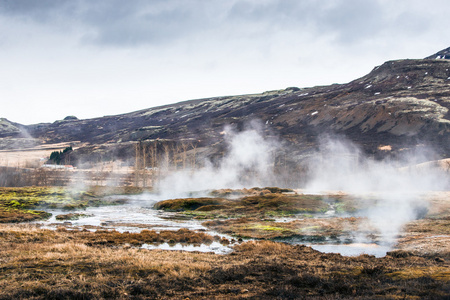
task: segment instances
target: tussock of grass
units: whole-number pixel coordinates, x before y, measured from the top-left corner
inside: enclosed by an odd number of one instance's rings
[[[89,214],[77,213],[70,213],[68,214],[62,214],[55,216],[56,220],[77,220],[81,218],[86,217],[93,216]]]
[[[295,191],[291,189],[275,187],[267,187],[263,188],[255,187],[254,188],[246,189],[247,188],[239,189],[222,189],[214,190],[210,192],[210,195],[214,197],[232,197],[243,196],[258,195],[262,195],[270,193],[295,193]]]
[[[273,193],[268,190],[264,190],[267,192],[255,195],[245,196],[238,199],[230,200],[222,198],[195,198],[175,199],[162,201],[155,204],[155,209],[162,209],[168,211],[205,211],[210,212],[206,217],[214,218],[220,215],[229,218],[234,218],[244,212],[246,216],[258,216],[260,217],[277,215],[282,216],[287,216],[300,213],[316,213],[326,211],[328,205],[324,200],[322,196],[310,195],[285,194],[281,193]],[[221,190],[217,194],[223,195],[227,193]],[[271,188],[277,191],[283,189]],[[235,190],[229,190],[230,193]]]
[[[222,207],[231,201],[225,199],[219,198],[211,198],[203,197],[201,198],[188,198],[167,200],[156,203],[154,207],[157,209],[162,209],[168,211],[190,211],[200,209],[206,207],[210,210],[216,209]]]

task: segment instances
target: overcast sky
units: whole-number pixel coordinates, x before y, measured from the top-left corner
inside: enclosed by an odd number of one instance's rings
[[[303,87],[347,82],[364,75],[387,60],[406,58],[422,58],[450,46],[450,1],[446,0],[249,0],[52,0],[0,0],[0,117],[24,124],[55,121],[69,115],[85,118],[124,113],[189,99],[262,92],[294,86]]]

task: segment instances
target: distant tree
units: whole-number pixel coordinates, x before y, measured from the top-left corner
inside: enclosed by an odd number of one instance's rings
[[[60,151],[53,151],[50,156],[49,160],[54,163],[59,165],[61,161],[61,156],[62,152]]]
[[[72,146],[68,146],[70,147],[66,147],[63,151],[62,153],[64,154],[69,152],[73,151],[73,150]]]
[[[71,115],[70,116],[66,116],[63,120],[68,121],[72,121],[77,120],[79,119],[75,116]]]
[[[62,161],[64,161],[73,150],[74,149],[70,146],[71,147],[67,147],[62,151],[53,151],[50,156],[49,161],[50,163],[54,163],[55,164],[60,165]]]

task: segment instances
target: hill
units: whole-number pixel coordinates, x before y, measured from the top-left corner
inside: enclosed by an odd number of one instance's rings
[[[324,133],[344,135],[360,146],[368,153],[382,156],[425,144],[433,146],[441,157],[450,157],[450,60],[433,58],[447,58],[448,48],[426,59],[413,59],[389,61],[373,69],[369,74],[346,84],[337,84],[307,88],[290,87],[284,90],[270,91],[259,94],[217,97],[182,102],[119,115],[82,120],[73,117],[51,123],[47,123],[25,126],[2,119],[0,129],[0,136],[4,138],[33,137],[37,144],[79,141],[88,145],[124,145],[136,141],[161,139],[166,140],[196,140],[203,147],[215,146],[213,152],[219,151],[223,138],[221,133],[227,124],[241,131],[247,122],[260,119],[262,130],[268,136],[275,136],[286,144],[294,147],[297,155],[311,150],[316,146],[318,136]]]

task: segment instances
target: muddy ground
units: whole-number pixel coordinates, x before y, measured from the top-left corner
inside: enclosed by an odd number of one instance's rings
[[[184,217],[197,218],[209,227],[245,240],[233,243],[234,252],[224,255],[209,253],[142,249],[143,244],[177,243],[190,244],[229,242],[225,239],[202,232],[186,230],[166,231],[143,230],[137,233],[108,230],[92,230],[60,227],[56,230],[41,229],[38,224],[8,223],[0,224],[0,299],[265,299],[448,299],[450,295],[450,215],[449,192],[430,194],[430,207],[425,217],[407,224],[401,234],[397,248],[381,258],[367,255],[352,257],[322,253],[305,246],[274,242],[268,239],[296,237],[328,238],[345,234],[351,228],[359,229],[365,220],[344,214],[357,208],[354,199],[342,194],[319,196],[304,195],[290,191],[263,189],[240,191],[221,191],[204,198],[166,201],[158,203],[160,209],[173,210]],[[53,190],[10,190],[1,190],[0,202],[3,216],[14,215],[16,223],[21,220],[18,211],[24,215],[35,215],[35,211],[45,211],[46,205],[60,205],[67,202],[72,205],[104,205],[100,192],[86,192],[75,195]],[[343,215],[324,217],[330,208],[344,212]],[[66,216],[72,217],[69,205]],[[249,237],[261,239],[246,242]],[[59,197],[46,198],[53,193]]]

